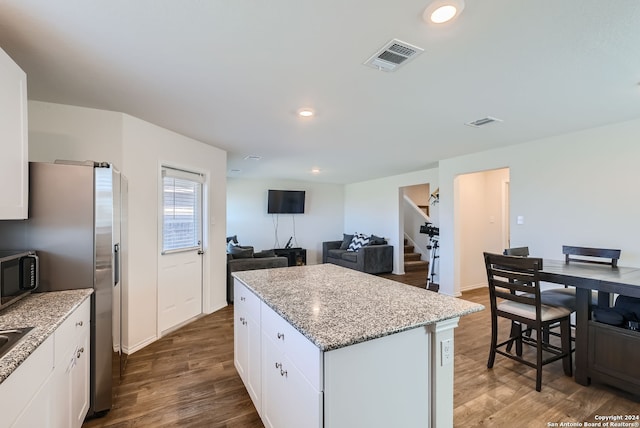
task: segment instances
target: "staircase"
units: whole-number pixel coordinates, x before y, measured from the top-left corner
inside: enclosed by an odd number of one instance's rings
[[[428,271],[429,262],[420,259],[422,254],[414,252],[414,245],[407,245],[407,241],[405,238],[404,245],[404,272],[425,272],[425,278]]]

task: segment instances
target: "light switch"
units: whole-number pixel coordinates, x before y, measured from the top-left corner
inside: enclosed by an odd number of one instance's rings
[[[524,216],[520,216],[522,215],[518,216],[517,217],[516,222],[519,226],[520,225],[524,224]]]

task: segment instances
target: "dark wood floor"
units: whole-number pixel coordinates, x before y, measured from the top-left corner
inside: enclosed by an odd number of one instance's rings
[[[230,306],[198,320],[165,337],[130,356],[124,378],[116,383],[114,390],[115,398],[113,409],[104,417],[87,421],[82,427],[201,427],[250,428],[263,426],[233,365],[233,307]],[[499,357],[492,371],[486,368],[490,330],[490,322],[488,310],[462,318],[455,334],[454,426],[459,427],[546,427],[556,423],[596,422],[595,415],[640,414],[640,403],[620,391],[601,385],[581,386],[563,374],[560,361],[544,367],[542,392],[535,392],[535,371],[508,359]],[[384,275],[399,281],[424,287],[426,275],[418,272],[402,276]],[[486,289],[464,292],[462,298],[487,305],[488,301]]]

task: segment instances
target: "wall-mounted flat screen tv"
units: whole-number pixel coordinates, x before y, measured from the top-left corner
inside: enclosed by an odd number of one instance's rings
[[[305,191],[283,190],[268,190],[268,214],[300,214],[304,213],[305,203]]]

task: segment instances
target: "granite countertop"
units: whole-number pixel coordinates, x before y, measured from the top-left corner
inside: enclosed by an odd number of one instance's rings
[[[331,264],[316,265],[234,272],[233,276],[240,280],[263,301],[323,351],[328,351],[418,327],[428,325],[480,311],[484,309],[482,305]]]
[[[4,381],[9,375],[51,335],[72,312],[93,293],[93,288],[52,292],[34,293],[0,311],[0,330],[16,328],[35,327],[18,342],[10,351],[0,358],[0,383]]]

